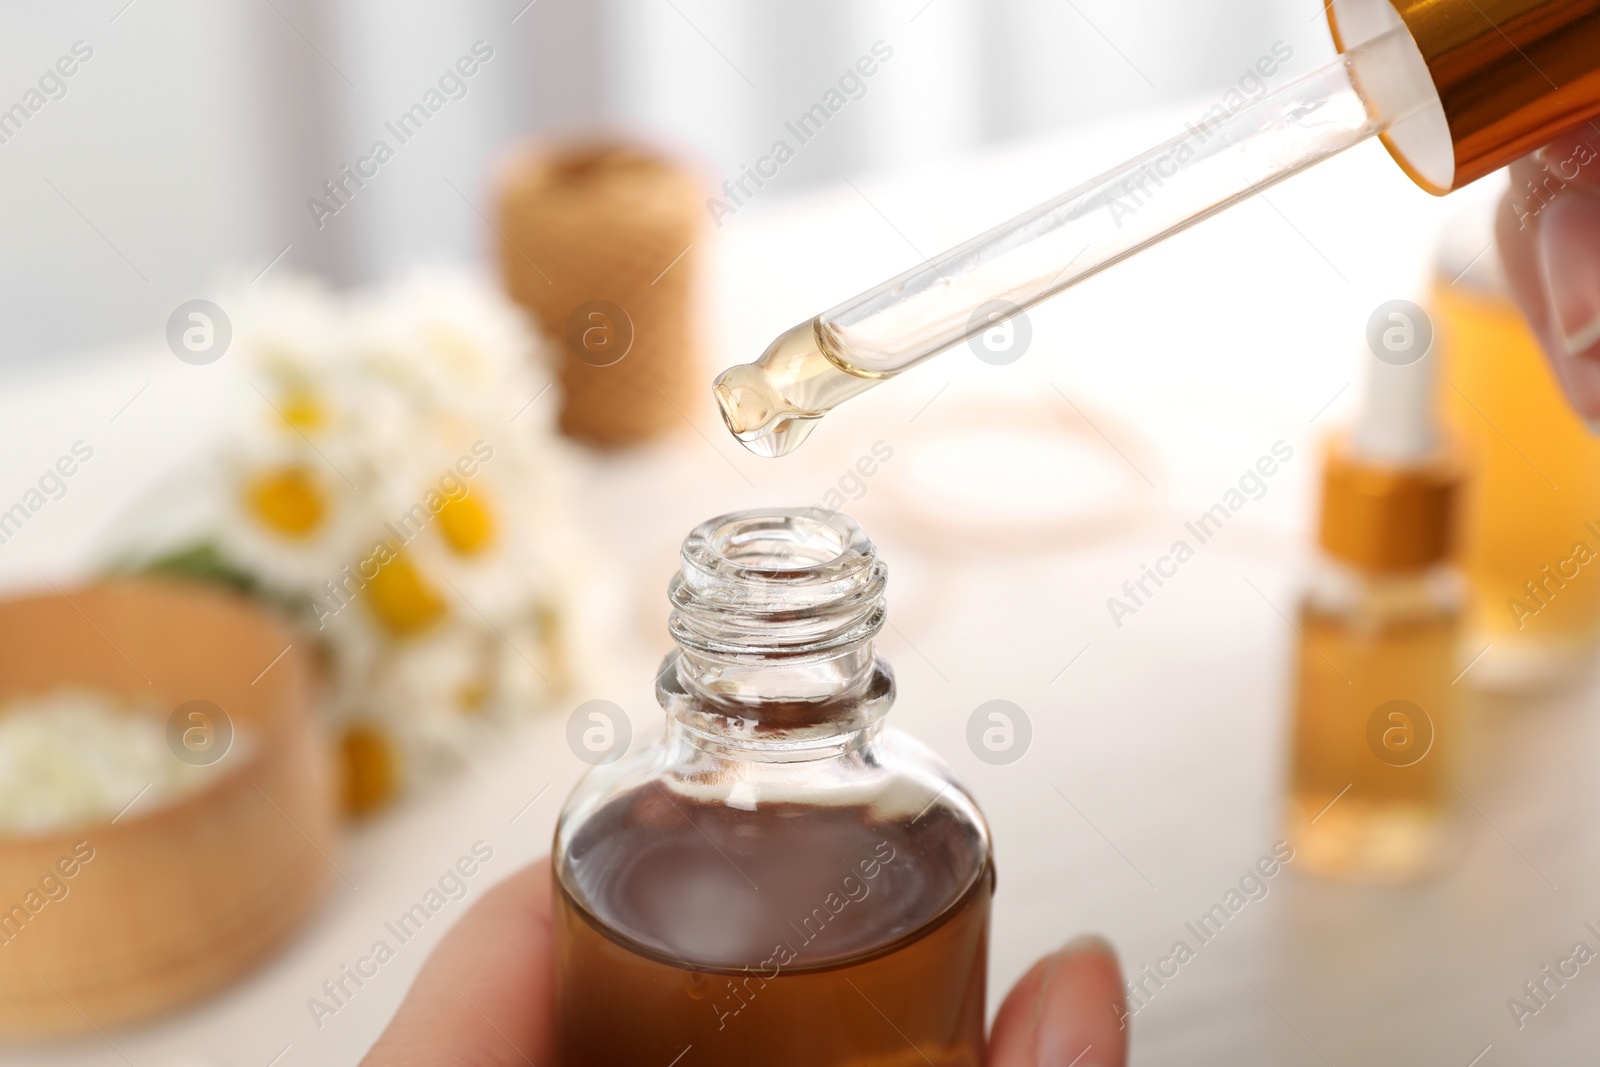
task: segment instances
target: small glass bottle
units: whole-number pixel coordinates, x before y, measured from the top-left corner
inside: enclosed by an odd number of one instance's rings
[[[1580,682],[1593,667],[1600,622],[1600,502],[1600,442],[1566,401],[1535,337],[1512,298],[1493,238],[1493,214],[1488,204],[1479,204],[1445,231],[1431,301],[1451,388],[1444,391],[1444,413],[1453,433],[1472,456],[1475,477],[1464,506],[1462,565],[1474,593],[1469,622],[1471,653],[1486,650],[1461,683],[1482,690],[1511,693],[1565,688]],[[1512,192],[1536,210],[1542,202],[1526,190]]]
[[[1459,830],[1453,777],[1461,734],[1456,688],[1466,584],[1450,562],[1462,469],[1452,447],[1434,431],[1432,369],[1415,360],[1403,365],[1376,364],[1367,408],[1354,433],[1331,443],[1324,464],[1319,540],[1323,553],[1301,607],[1289,794],[1289,835],[1299,865],[1319,875],[1360,883],[1398,883],[1429,875],[1451,857]]]
[[[886,569],[865,534],[847,517],[817,508],[740,512],[702,523],[683,542],[681,571],[670,583],[672,651],[657,676],[657,696],[668,717],[661,739],[586,775],[569,799],[558,824],[554,853],[558,1061],[565,1066],[686,1063],[709,1065],[980,1064],[983,1052],[988,924],[994,876],[988,830],[972,799],[926,749],[882,722],[894,698],[893,674],[874,652],[873,639],[884,622]]]

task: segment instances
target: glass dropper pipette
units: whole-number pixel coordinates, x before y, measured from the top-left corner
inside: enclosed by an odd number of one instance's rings
[[[714,391],[728,429],[751,450],[771,457],[791,452],[830,409],[1015,314],[1276,183],[1439,103],[1426,69],[1405,27],[1396,27],[1236,112],[1205,121],[1167,142],[784,333],[752,364],[734,366],[715,379]]]
[[[1418,183],[1439,194],[1474,180],[1545,144],[1557,133],[1600,116],[1600,0],[1328,0],[1328,14],[1341,57],[1231,114],[1227,109],[1133,160],[784,333],[754,363],[732,367],[716,379],[714,391],[728,428],[751,450],[771,457],[793,451],[830,409],[1008,317],[1274,184],[1375,135],[1384,134],[1389,151]]]

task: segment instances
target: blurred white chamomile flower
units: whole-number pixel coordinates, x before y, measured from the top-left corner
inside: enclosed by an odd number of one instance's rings
[[[529,404],[547,384],[535,371],[538,341],[519,312],[491,286],[462,273],[429,270],[368,294],[339,297],[303,279],[261,284],[233,303],[235,340],[230,353],[244,381],[208,472],[189,481],[213,497],[186,528],[133,548],[150,569],[222,581],[289,609],[325,648],[326,708],[343,758],[346,807],[359,813],[379,807],[407,782],[470,758],[501,724],[551,705],[571,672],[568,644],[582,549],[570,526],[565,479],[566,450],[553,431],[549,404]]]

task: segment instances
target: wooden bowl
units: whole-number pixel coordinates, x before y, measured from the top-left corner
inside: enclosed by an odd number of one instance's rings
[[[241,598],[202,585],[141,580],[105,583],[0,602],[0,701],[72,684],[154,703],[163,720],[184,701],[203,700],[220,707],[233,724],[236,739],[205,787],[166,806],[138,802],[114,821],[41,836],[0,837],[0,1037],[40,1036],[107,1027],[149,1016],[212,992],[262,960],[304,920],[330,877],[336,818],[329,766],[312,715],[311,649],[264,610]]]

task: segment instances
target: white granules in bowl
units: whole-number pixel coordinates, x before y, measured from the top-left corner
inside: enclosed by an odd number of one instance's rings
[[[179,759],[168,746],[166,715],[159,706],[136,704],[108,692],[66,687],[0,702],[0,836],[38,835],[142,813],[198,790],[239,759],[240,737],[227,757],[204,767]]]

